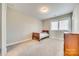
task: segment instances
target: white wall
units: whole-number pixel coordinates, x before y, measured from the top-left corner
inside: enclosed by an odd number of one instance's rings
[[[79,4],[77,4],[74,8],[73,12],[72,23],[72,32],[74,32],[79,33]]]
[[[50,20],[44,20],[43,19],[42,24],[44,30],[49,30],[50,28]]]
[[[31,37],[32,33],[33,32],[39,32],[41,30],[42,26],[42,25],[41,21],[31,17],[27,16],[24,14],[23,14],[17,10],[13,9],[9,7],[7,9],[7,22],[6,20],[7,26],[6,25],[7,29],[7,44],[12,43],[17,41],[17,42],[21,40],[27,39],[28,40],[33,37]]]
[[[2,37],[1,34],[1,23],[2,25],[1,21],[2,15],[2,11],[1,2],[0,5],[0,49],[2,44],[1,40],[2,42],[1,37]]]

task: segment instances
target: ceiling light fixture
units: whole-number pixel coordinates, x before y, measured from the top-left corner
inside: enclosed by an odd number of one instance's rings
[[[48,7],[41,7],[40,10],[41,12],[46,13],[48,12]]]

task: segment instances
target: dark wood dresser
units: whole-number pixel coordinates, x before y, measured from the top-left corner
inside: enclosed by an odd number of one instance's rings
[[[69,33],[65,33],[64,36],[64,55],[67,56],[79,56],[79,34]]]

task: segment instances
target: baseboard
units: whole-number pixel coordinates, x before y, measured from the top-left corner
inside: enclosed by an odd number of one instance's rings
[[[7,44],[7,46],[10,46],[21,43],[31,40],[33,39],[28,39],[30,40],[26,39],[24,40],[22,40],[11,43]]]

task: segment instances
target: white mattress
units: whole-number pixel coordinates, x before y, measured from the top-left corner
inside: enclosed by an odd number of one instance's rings
[[[44,38],[45,37],[49,36],[49,34],[44,32],[42,33],[40,33],[40,39]]]

